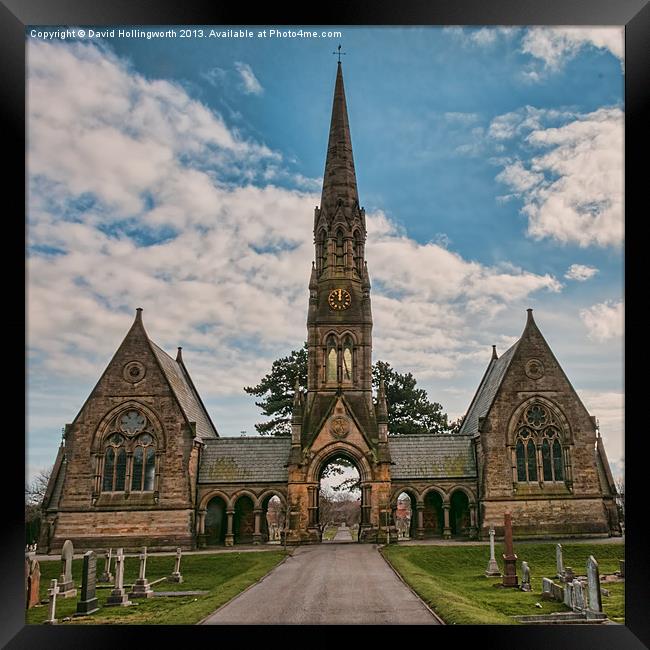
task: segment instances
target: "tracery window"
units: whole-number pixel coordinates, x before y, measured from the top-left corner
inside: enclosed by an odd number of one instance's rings
[[[103,467],[101,482],[101,492],[122,492],[130,490],[137,492],[154,491],[156,468],[156,440],[151,429],[151,425],[145,416],[135,408],[117,417],[113,424],[114,429],[120,429],[110,434],[104,442]]]
[[[565,478],[564,457],[562,445],[563,436],[560,424],[556,419],[551,410],[540,404],[535,403],[527,408],[519,421],[515,439],[515,454],[517,482],[562,482]]]

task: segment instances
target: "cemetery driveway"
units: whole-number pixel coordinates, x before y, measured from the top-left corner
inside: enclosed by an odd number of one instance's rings
[[[329,544],[297,547],[290,557],[254,586],[241,594],[204,620],[202,624],[439,624],[438,620],[422,602],[395,574],[379,553],[375,544]]]

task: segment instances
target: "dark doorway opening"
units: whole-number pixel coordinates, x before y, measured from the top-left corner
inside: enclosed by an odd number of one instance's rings
[[[227,523],[226,502],[220,497],[213,497],[208,503],[206,512],[204,528],[206,539],[206,544],[212,546],[225,544],[225,538],[227,530]]]

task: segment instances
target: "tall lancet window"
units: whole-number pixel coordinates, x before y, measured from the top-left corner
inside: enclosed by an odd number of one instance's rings
[[[352,382],[353,378],[353,343],[351,337],[347,336],[344,341],[343,346],[342,371],[343,382]]]
[[[120,434],[116,433],[110,436],[107,443],[104,460],[104,470],[102,487],[103,491],[124,491],[125,487],[126,463],[125,439]]]
[[[139,436],[136,440],[136,445],[133,457],[132,491],[152,491],[154,488],[155,466],[155,459],[154,440],[150,434],[144,433]]]
[[[327,350],[326,373],[326,382],[337,382],[337,348],[335,336],[330,335],[327,340]]]
[[[343,233],[340,229],[337,231],[336,244],[336,263],[338,266],[342,266],[345,264],[344,255],[344,244]]]

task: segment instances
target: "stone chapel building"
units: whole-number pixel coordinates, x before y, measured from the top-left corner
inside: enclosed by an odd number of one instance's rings
[[[485,538],[491,525],[501,532],[504,512],[512,512],[514,534],[524,537],[619,535],[614,483],[594,415],[588,413],[538,328],[530,309],[520,339],[499,357],[495,349],[458,434],[390,435],[384,385],[373,400],[371,381],[372,347],[371,285],[365,256],[366,234],[365,212],[359,203],[342,72],[338,62],[321,202],[314,214],[315,259],[312,264],[307,311],[308,383],[306,392],[296,389],[290,437],[220,437],[187,370],[180,349],[174,359],[149,339],[139,308],[132,326],[75,419],[66,426],[44,501],[40,547],[56,553],[69,538],[77,549],[123,548],[188,549],[218,544],[263,543],[269,539],[266,513],[270,499],[277,495],[284,509],[286,541],[290,544],[319,542],[319,484],[322,471],[331,460],[344,456],[358,468],[361,485],[361,515],[359,541],[397,541],[394,515],[399,495],[406,493],[412,502],[411,537]]]

